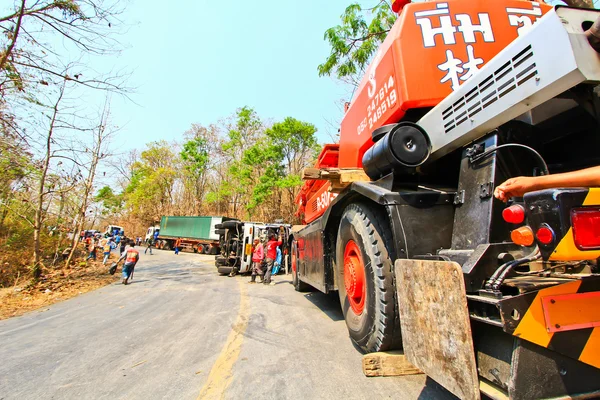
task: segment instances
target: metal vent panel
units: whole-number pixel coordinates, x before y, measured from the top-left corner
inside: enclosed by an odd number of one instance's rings
[[[508,61],[486,77],[476,86],[456,101],[442,112],[443,124],[445,133],[449,132],[467,121],[519,86],[525,83],[536,76],[538,72],[536,64],[533,60],[533,50],[531,45],[528,45],[520,51]]]

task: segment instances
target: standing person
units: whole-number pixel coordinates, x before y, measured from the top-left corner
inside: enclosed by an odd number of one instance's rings
[[[103,261],[103,265],[105,265],[109,258],[111,250],[111,248],[110,244],[108,240],[106,240],[103,245],[103,253],[104,257]]]
[[[275,262],[277,255],[277,247],[282,245],[282,238],[280,235],[278,240],[275,239],[275,234],[269,234],[269,240],[267,243],[266,259],[267,269],[265,275],[264,284],[271,284],[271,272]]]
[[[178,238],[175,243],[174,248],[174,254],[177,255],[179,254],[180,238]]]
[[[152,247],[154,243],[154,239],[151,237],[149,237],[147,243],[147,247],[144,253],[145,255],[148,251],[148,250],[150,251],[150,255],[152,255]]]
[[[132,240],[129,244],[129,248],[121,254],[121,256],[117,262],[117,263],[125,258],[125,261],[122,270],[122,284],[127,285],[129,278],[132,277],[135,266],[139,259],[139,252],[134,247],[134,243]]]
[[[281,268],[282,258],[282,252],[280,247],[278,246],[276,250],[276,258],[272,272],[272,275],[277,275],[279,272]]]
[[[120,243],[120,247],[119,254],[122,254],[125,250],[126,244],[127,244],[125,240],[126,239],[122,239]],[[132,245],[133,247],[133,244]]]
[[[263,246],[258,238],[255,238],[254,241],[252,259],[252,272],[251,279],[248,283],[256,283],[256,275],[258,274],[260,277],[260,283],[264,283],[263,276],[263,271],[261,266],[264,256],[264,250]]]
[[[88,244],[88,249],[89,253],[88,258],[87,256],[86,261],[90,259],[94,259],[92,260],[96,261],[96,246],[93,240]]]

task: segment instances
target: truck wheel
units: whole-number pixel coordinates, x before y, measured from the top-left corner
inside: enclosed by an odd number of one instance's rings
[[[221,256],[217,256],[215,260],[215,264],[218,268],[218,266],[223,266],[228,265],[227,258]]]
[[[207,254],[209,253],[209,249],[210,249],[209,245],[205,244],[203,245],[202,246],[202,254]]]
[[[165,241],[162,246],[162,249],[165,250],[171,250],[171,243],[169,241]]]
[[[291,265],[292,279],[292,283],[296,291],[301,292],[305,292],[309,290],[310,286],[300,280],[298,276],[298,257],[297,242],[294,240],[291,247]]]
[[[219,266],[218,269],[218,273],[221,275],[226,275],[230,274],[233,270],[233,267],[227,266]]]
[[[222,229],[232,229],[242,225],[242,223],[238,221],[226,221],[221,224],[222,226],[221,230]]]
[[[377,210],[363,204],[351,204],[345,210],[340,222],[336,246],[336,279],[338,283],[340,301],[351,339],[363,352],[375,352],[388,350],[399,341],[400,333],[393,278],[392,260],[388,251],[392,242],[391,232],[385,215]]]

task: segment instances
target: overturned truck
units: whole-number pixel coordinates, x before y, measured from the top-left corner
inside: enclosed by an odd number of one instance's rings
[[[281,271],[287,271],[289,266],[290,243],[289,239],[291,225],[287,224],[273,224],[258,222],[227,221],[216,226],[215,233],[220,236],[220,252],[215,258],[215,265],[219,274],[224,275],[234,275],[240,273],[242,274],[251,272],[252,264],[252,248],[254,239],[258,239],[264,243],[270,235],[281,236],[282,240],[282,244],[280,249],[282,252],[282,266]]]
[[[307,181],[298,199],[307,226],[292,235],[291,260],[294,285],[298,291],[311,286],[323,292],[338,291],[350,338],[364,353],[403,348],[409,361],[462,399],[478,399],[482,392],[493,398],[529,399],[540,398],[590,398],[600,395],[600,278],[597,259],[600,255],[600,188],[556,188],[531,192],[506,204],[493,197],[494,188],[509,178],[571,171],[600,164],[597,150],[600,145],[600,56],[592,46],[599,35],[599,11],[549,6],[541,2],[456,0],[416,3],[392,2],[399,16],[366,73],[342,122],[339,144],[326,145],[315,167],[323,173]]]

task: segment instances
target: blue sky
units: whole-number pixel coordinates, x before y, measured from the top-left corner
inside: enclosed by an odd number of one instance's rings
[[[112,108],[115,123],[122,127],[115,144],[122,148],[143,148],[149,141],[179,139],[192,123],[207,125],[232,114],[236,108],[246,105],[254,107],[261,118],[277,121],[290,116],[312,123],[319,129],[318,135],[321,142],[328,142],[336,132],[342,113],[339,100],[349,95],[348,88],[328,77],[318,77],[317,65],[324,61],[329,52],[328,44],[323,40],[324,30],[337,24],[349,1],[281,1],[267,0],[245,1],[186,0],[175,3],[157,3],[140,0],[132,0],[123,18],[131,26],[128,33],[120,41],[129,48],[118,58],[104,61],[116,67],[124,67],[134,71],[129,84],[138,87],[132,98],[137,104],[113,97]]]

